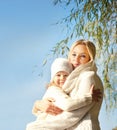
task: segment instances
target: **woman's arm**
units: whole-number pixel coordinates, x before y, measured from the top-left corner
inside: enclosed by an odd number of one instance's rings
[[[35,102],[33,106],[32,112],[35,116],[39,110],[40,111],[53,115],[55,115],[60,114],[63,110],[59,108],[53,104],[53,99],[51,98],[46,98],[48,99],[44,99],[35,101]]]
[[[80,96],[75,99],[73,99],[66,94],[62,89],[58,89],[51,87],[49,88],[51,89],[48,89],[43,98],[43,100],[38,101],[37,100],[34,104],[33,108],[32,113],[36,115],[37,112],[40,111],[45,112],[49,114],[54,115],[60,114],[63,110],[66,111],[70,111],[81,108],[87,105],[91,104],[92,101],[95,100],[93,101],[98,101],[100,97],[100,91],[98,90],[94,90],[94,86],[92,85],[91,84],[91,88],[89,92],[90,93],[85,94],[82,96]]]
[[[77,109],[83,107],[87,104],[87,105],[91,103],[92,101],[92,91],[93,89],[88,93],[82,96],[80,96],[80,98],[75,99],[69,96],[60,88],[53,86],[51,86],[46,92],[43,98],[43,99],[46,98],[50,97],[54,99],[54,100],[53,104],[58,107],[65,111],[71,111],[70,107],[71,108],[73,106],[77,105]]]
[[[64,93],[62,89],[55,87],[49,87],[51,88],[47,89],[46,93],[44,95],[42,100],[37,100],[34,104],[32,111],[33,114],[36,115],[37,115],[37,112],[40,111],[53,115],[55,115],[60,114],[63,110],[67,111],[70,110],[70,107],[76,104],[81,104],[78,106],[80,106],[79,108],[84,106],[85,102],[88,104],[93,100],[91,100],[90,99],[92,99],[91,96],[91,94],[87,94],[90,96],[81,97],[81,99],[79,100],[71,99],[73,98],[69,97],[65,92]],[[89,100],[88,102],[88,98]]]

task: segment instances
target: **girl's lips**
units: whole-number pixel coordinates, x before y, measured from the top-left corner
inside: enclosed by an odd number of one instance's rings
[[[60,82],[60,84],[64,84],[65,80],[64,82]]]

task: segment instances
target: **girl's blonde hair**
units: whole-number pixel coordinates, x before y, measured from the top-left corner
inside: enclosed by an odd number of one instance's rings
[[[68,58],[69,60],[74,48],[79,45],[85,45],[88,51],[90,57],[90,61],[93,61],[95,58],[96,52],[96,48],[94,44],[90,41],[82,39],[83,40],[79,40],[73,43],[71,47],[69,53]]]

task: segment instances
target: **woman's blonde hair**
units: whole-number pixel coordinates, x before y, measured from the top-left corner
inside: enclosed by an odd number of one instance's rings
[[[85,45],[88,51],[90,57],[90,61],[93,61],[95,59],[96,51],[95,45],[90,41],[82,39],[83,40],[79,40],[73,43],[71,47],[69,52],[68,59],[70,59],[71,53],[72,53],[74,48],[79,45]]]

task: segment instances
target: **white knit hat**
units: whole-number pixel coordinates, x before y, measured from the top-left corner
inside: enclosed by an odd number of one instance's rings
[[[51,81],[52,81],[57,72],[62,71],[64,71],[68,73],[69,74],[72,72],[73,68],[71,63],[69,63],[68,59],[62,58],[56,58],[52,64],[51,67]]]

